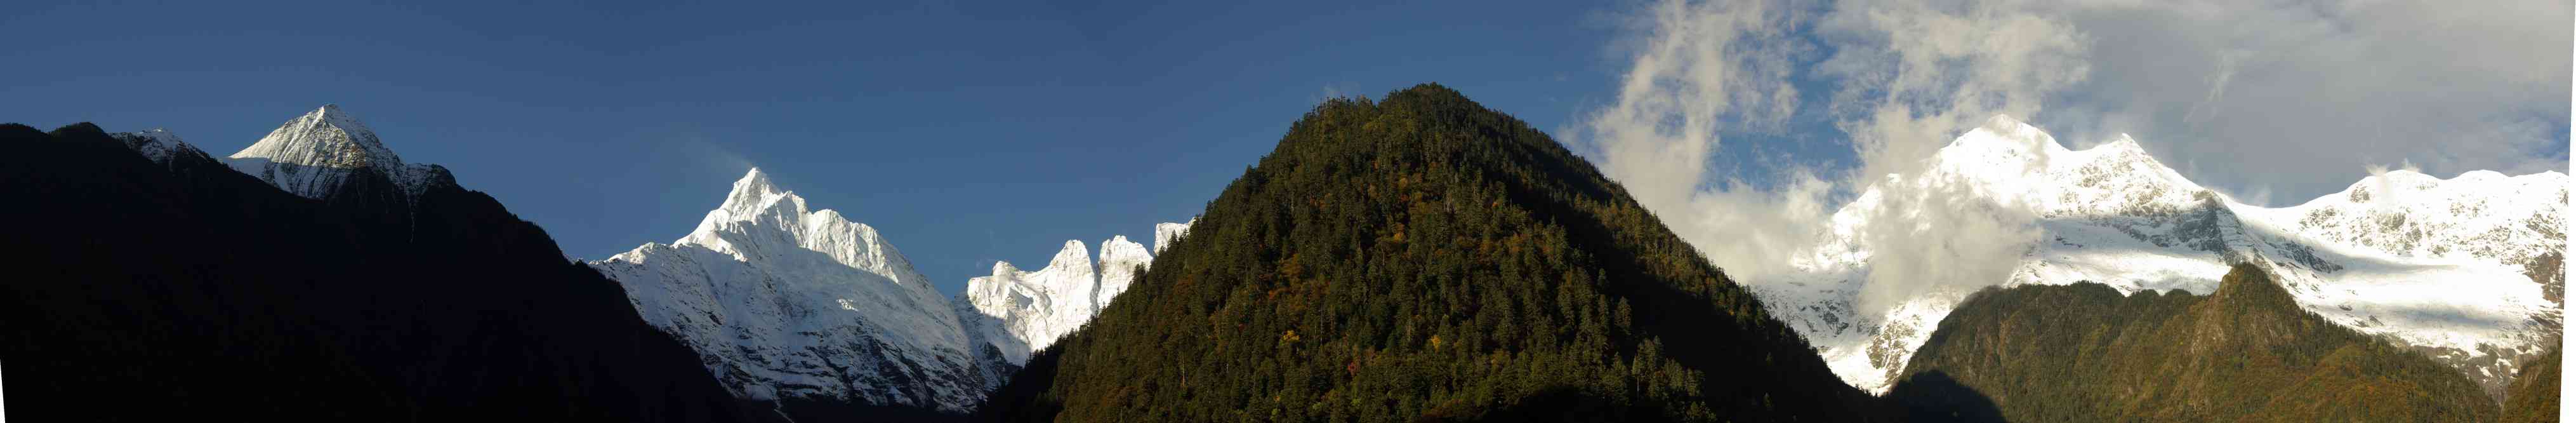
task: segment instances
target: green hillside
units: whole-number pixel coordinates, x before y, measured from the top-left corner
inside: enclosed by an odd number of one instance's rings
[[[1277,147],[1212,200],[1193,229],[1091,324],[1041,353],[985,407],[980,417],[1003,420],[1137,421],[1298,420],[1671,420],[1844,421],[1869,419],[1875,401],[1838,381],[1797,334],[1771,318],[1751,294],[1715,268],[1591,165],[1536,129],[1441,86],[1425,85],[1390,93],[1381,101],[1336,98],[1319,105],[1292,126]]]
[[[1950,314],[1908,365],[1892,398],[1916,409],[1916,418],[1948,417],[1962,408],[1948,394],[1970,393],[1989,402],[1996,415],[2014,421],[2495,421],[2498,408],[2473,382],[2425,357],[2333,324],[2303,310],[2259,268],[2240,264],[2223,278],[2220,288],[2210,296],[2148,292],[2126,296],[2098,283],[1992,289],[1974,295]]]

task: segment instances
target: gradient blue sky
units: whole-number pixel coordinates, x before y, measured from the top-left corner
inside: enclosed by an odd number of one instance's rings
[[[1585,153],[1606,134],[1639,135],[1621,142],[1701,142],[1656,130],[1712,104],[1718,137],[1701,172],[1603,162],[1635,192],[1756,199],[1722,207],[1664,207],[1658,215],[1777,213],[1812,221],[1800,204],[1839,202],[1885,165],[1921,159],[1965,128],[1908,123],[1913,118],[1974,123],[1997,113],[2017,114],[2079,149],[2124,133],[2189,179],[2248,203],[2281,207],[2337,192],[2378,169],[2417,168],[2441,178],[2478,168],[2517,174],[2568,169],[2571,5],[2561,0],[2193,2],[1960,0],[1935,6],[1909,0],[1626,2],[1184,2],[1166,6],[1088,2],[848,2],[838,6],[636,2],[477,4],[118,2],[13,3],[0,19],[0,120],[49,127],[90,120],[116,132],[165,127],[217,155],[240,150],[285,120],[332,102],[369,123],[406,161],[447,165],[467,187],[488,192],[549,231],[575,257],[598,258],[685,234],[747,168],[757,165],[810,201],[878,228],[947,293],[1000,260],[1040,267],[1067,238],[1095,244],[1115,234],[1150,242],[1152,223],[1187,219],[1274,144],[1289,123],[1328,95],[1371,95],[1437,81],[1563,138]],[[1802,171],[1828,178],[1832,195],[1813,201],[1792,186],[1781,175]],[[1745,240],[1739,230],[1812,228],[1807,222],[1731,227],[1693,239]],[[1620,78],[1632,70],[1653,70],[1643,91],[1622,94]]]
[[[1374,96],[1419,82],[1439,82],[1551,131],[1609,93],[1623,64],[1606,52],[1616,25],[1591,3],[1316,2],[1182,2],[1166,6],[1048,2],[850,2],[845,6],[630,3],[519,5],[400,5],[364,2],[240,5],[223,2],[109,2],[12,5],[0,28],[10,48],[0,54],[0,119],[47,128],[87,120],[117,132],[164,126],[218,156],[242,149],[282,122],[325,103],[337,103],[367,122],[407,161],[443,164],[468,187],[489,193],[547,230],[574,256],[597,258],[685,234],[749,166],[757,165],[819,207],[837,209],[881,231],[950,294],[999,259],[1034,268],[1069,238],[1092,244],[1116,234],[1150,243],[1152,223],[1186,220],[1276,141],[1291,121],[1331,92]]]

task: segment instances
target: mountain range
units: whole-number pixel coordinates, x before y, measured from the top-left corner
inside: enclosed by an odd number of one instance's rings
[[[563,256],[553,240],[482,193],[464,189],[438,167],[400,164],[367,129],[327,106],[297,119],[232,159],[217,159],[164,130],[111,134],[84,122],[46,133],[21,125],[0,125],[0,141],[21,154],[0,159],[0,195],[29,207],[0,208],[0,217],[35,223],[15,230],[11,241],[0,256],[13,277],[0,287],[0,359],[11,384],[6,393],[12,417],[30,421],[99,421],[257,418],[287,420],[451,421],[472,420],[625,421],[777,421],[776,417],[726,395],[712,376],[694,369],[695,353],[641,320],[613,282]],[[329,155],[293,155],[283,144],[335,150]]]
[[[2213,293],[2232,266],[2249,263],[2272,273],[2302,308],[2336,324],[2420,350],[2470,378],[2500,401],[2522,362],[2559,342],[2564,277],[2556,269],[2562,259],[2567,176],[2554,171],[2513,177],[2481,170],[2442,180],[2409,170],[2392,170],[2360,180],[2344,191],[2291,207],[2269,208],[2241,203],[2186,179],[2124,134],[2090,149],[2071,150],[2039,128],[1999,115],[1928,157],[1921,171],[1891,176],[1868,187],[1817,230],[1820,247],[1801,254],[1794,273],[1752,287],[1811,342],[1847,383],[1883,393],[1946,315],[1979,286],[2098,283],[2123,293],[2178,289],[2202,296]],[[1875,254],[1879,245],[1917,245],[1920,237],[1954,235],[1914,226],[1926,224],[1995,228],[1965,240],[2006,259],[1980,274],[1925,274],[1918,255]],[[1965,276],[1995,280],[1938,280]]]
[[[290,120],[242,151],[216,158],[163,129],[113,134],[84,123],[49,132],[0,124],[0,139],[22,152],[0,163],[0,195],[46,206],[0,209],[0,219],[31,223],[0,257],[22,280],[0,286],[0,355],[22,418],[76,420],[241,416],[418,421],[539,419],[581,421],[1097,420],[2173,420],[2314,419],[2519,420],[2555,408],[2564,285],[2566,174],[2471,171],[2446,180],[2406,169],[2379,171],[2340,192],[2284,208],[2247,204],[2188,180],[2125,134],[2081,150],[2005,115],[1966,132],[1915,167],[1864,186],[1777,275],[1728,275],[1607,177],[1542,132],[1440,85],[1424,84],[1383,97],[1330,99],[1298,119],[1275,147],[1187,223],[1158,223],[1150,246],[1118,236],[1095,243],[1067,241],[1036,271],[999,261],[955,296],[942,295],[878,229],[812,204],[753,168],[686,234],[595,261],[569,260],[548,236],[436,165],[406,162],[356,117],[330,104]]]
[[[1023,272],[1006,262],[996,262],[992,276],[973,278],[960,296],[945,299],[899,250],[869,225],[851,222],[838,211],[811,209],[804,198],[774,184],[761,170],[753,169],[732,185],[732,191],[691,232],[671,243],[650,243],[589,265],[625,286],[629,298],[648,323],[669,332],[699,353],[706,368],[742,399],[774,402],[784,414],[804,420],[836,415],[913,416],[920,418],[964,414],[978,404],[1037,350],[1079,326],[1125,289],[1128,280],[1153,261],[1146,248],[1120,236],[1104,241],[1096,258],[1078,241],[1068,241],[1044,269]],[[1158,224],[1158,238],[1176,237],[1187,229],[1186,224]]]

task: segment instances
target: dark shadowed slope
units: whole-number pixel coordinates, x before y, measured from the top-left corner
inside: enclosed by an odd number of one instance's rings
[[[1670,420],[1845,421],[1872,418],[1869,397],[1839,382],[1796,334],[1770,318],[1753,296],[1711,265],[1588,163],[1525,123],[1478,105],[1446,87],[1426,85],[1391,93],[1382,102],[1343,99],[1325,102],[1292,126],[1278,147],[1213,200],[1192,230],[1087,327],[1041,353],[981,411],[983,417],[1010,420],[1132,421],[1296,420]]]
[[[49,134],[15,124],[0,126],[0,143],[12,152],[0,159],[0,221],[12,221],[0,262],[11,274],[0,286],[0,363],[5,363],[10,416],[29,421],[308,420],[393,421],[728,421],[773,418],[767,410],[747,409],[730,399],[687,349],[641,322],[615,283],[566,260],[546,234],[481,193],[460,189],[442,172],[417,196],[404,195],[383,177],[369,172],[344,182],[327,202],[296,197],[188,149],[156,164],[88,123],[68,126]]]
[[[2013,421],[2493,421],[2497,406],[2471,381],[2426,357],[2333,324],[2301,309],[2262,269],[2240,264],[2224,277],[2218,290],[2208,297],[2145,291],[2127,297],[2104,285],[2088,283],[1991,289],[1974,295],[1946,317],[1910,363],[1890,398],[1915,408],[1918,420],[1946,419],[1945,396],[1926,394],[1962,390],[1990,400],[2002,418]]]
[[[2554,348],[2525,363],[2507,393],[2503,422],[2559,422],[2560,406],[2561,350]]]

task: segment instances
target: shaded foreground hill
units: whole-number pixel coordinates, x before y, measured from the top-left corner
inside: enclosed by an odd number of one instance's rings
[[[2125,296],[2103,284],[2039,285],[1987,290],[1974,295],[1946,317],[1908,366],[1890,398],[1911,407],[1917,420],[2104,421],[2495,421],[2498,406],[2470,380],[2424,356],[2331,323],[2305,311],[2259,267],[2238,264],[2223,279],[2217,291],[2208,296],[2143,291]],[[1944,393],[1991,402],[1996,413],[1962,414]]]
[[[1595,168],[1537,130],[1436,84],[1392,92],[1382,101],[1335,99],[1316,107],[1292,126],[1278,146],[1210,202],[1197,224],[1092,323],[1039,354],[980,411],[980,417],[999,420],[1139,421],[1286,420],[1674,420],[1843,421],[1872,419],[1876,401],[1837,380],[1798,335],[1769,317],[1755,297],[1710,264]]]
[[[737,421],[775,418],[768,410],[744,408],[715,383],[691,351],[641,321],[616,284],[565,258],[546,234],[483,194],[458,188],[444,173],[414,196],[379,174],[365,171],[339,184],[327,201],[294,196],[188,148],[157,164],[89,124],[70,125],[49,134],[12,123],[0,126],[0,142],[13,152],[0,159],[0,220],[18,223],[0,250],[0,266],[11,274],[0,286],[0,363],[5,363],[10,416],[30,421],[303,420],[410,421]]]
[[[2515,382],[2508,391],[2503,411],[2503,422],[2559,422],[2560,404],[2559,406],[2562,351],[2554,347],[2547,352],[2525,363]]]

